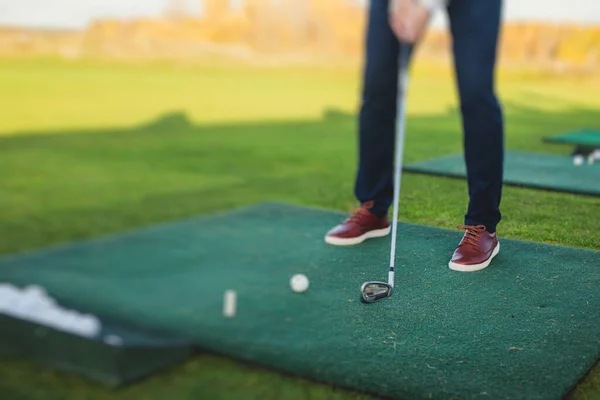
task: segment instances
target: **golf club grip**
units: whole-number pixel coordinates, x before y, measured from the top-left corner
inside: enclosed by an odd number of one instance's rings
[[[396,247],[397,227],[398,213],[400,192],[402,169],[404,146],[406,106],[406,95],[408,84],[408,71],[410,52],[409,46],[405,44],[400,44],[398,72],[397,114],[396,121],[395,167],[394,188],[394,205],[392,225],[391,251],[390,254],[390,267],[388,277],[388,282],[393,288],[394,282],[394,272]]]

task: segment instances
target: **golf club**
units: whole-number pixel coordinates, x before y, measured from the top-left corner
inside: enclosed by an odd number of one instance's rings
[[[392,295],[394,284],[394,272],[396,245],[397,226],[399,202],[403,157],[404,145],[405,127],[406,93],[408,85],[408,72],[410,53],[410,49],[408,45],[401,45],[399,59],[398,87],[397,104],[396,129],[395,160],[394,201],[394,206],[392,226],[390,264],[388,276],[388,282],[369,281],[364,283],[361,287],[361,301],[364,303],[372,303]]]

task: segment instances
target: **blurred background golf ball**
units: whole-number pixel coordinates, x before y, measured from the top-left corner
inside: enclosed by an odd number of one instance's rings
[[[584,157],[581,155],[577,155],[573,157],[573,161],[574,165],[578,166],[582,165],[584,161]]]
[[[303,292],[307,290],[309,286],[309,281],[307,277],[305,275],[301,274],[295,274],[290,280],[290,285],[293,291],[299,293]]]

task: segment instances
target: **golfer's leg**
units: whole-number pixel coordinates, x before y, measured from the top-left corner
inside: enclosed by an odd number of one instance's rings
[[[355,185],[355,194],[360,203],[375,202],[370,211],[379,216],[386,215],[393,198],[393,173],[394,141],[398,72],[398,58],[399,44],[388,23],[388,0],[371,0],[370,4],[366,40],[366,56],[363,80],[362,100],[359,121],[359,165]]]
[[[504,131],[502,110],[496,95],[494,78],[495,72],[497,45],[501,21],[502,0],[452,0],[448,8],[449,17],[453,39],[453,48],[460,99],[464,136],[464,148],[467,171],[468,188],[470,200],[465,218],[465,225],[485,225],[489,233],[494,233],[501,218],[500,205],[502,191],[504,148]]]

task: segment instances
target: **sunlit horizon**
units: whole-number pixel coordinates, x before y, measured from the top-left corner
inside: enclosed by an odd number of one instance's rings
[[[12,0],[0,0],[0,25],[20,26],[42,28],[55,28],[72,29],[83,28],[95,19],[114,18],[159,17],[174,0],[54,0],[50,2],[43,0],[20,0],[16,2]],[[595,24],[600,24],[600,0],[573,0],[569,2],[569,7],[564,7],[564,0],[505,0],[505,21],[525,20]],[[201,0],[183,1],[191,14],[202,14],[202,8]],[[444,24],[445,18],[444,13],[438,13],[433,24],[439,26]],[[240,3],[245,0],[229,0],[233,3]],[[364,0],[348,0],[351,1],[364,2]]]

